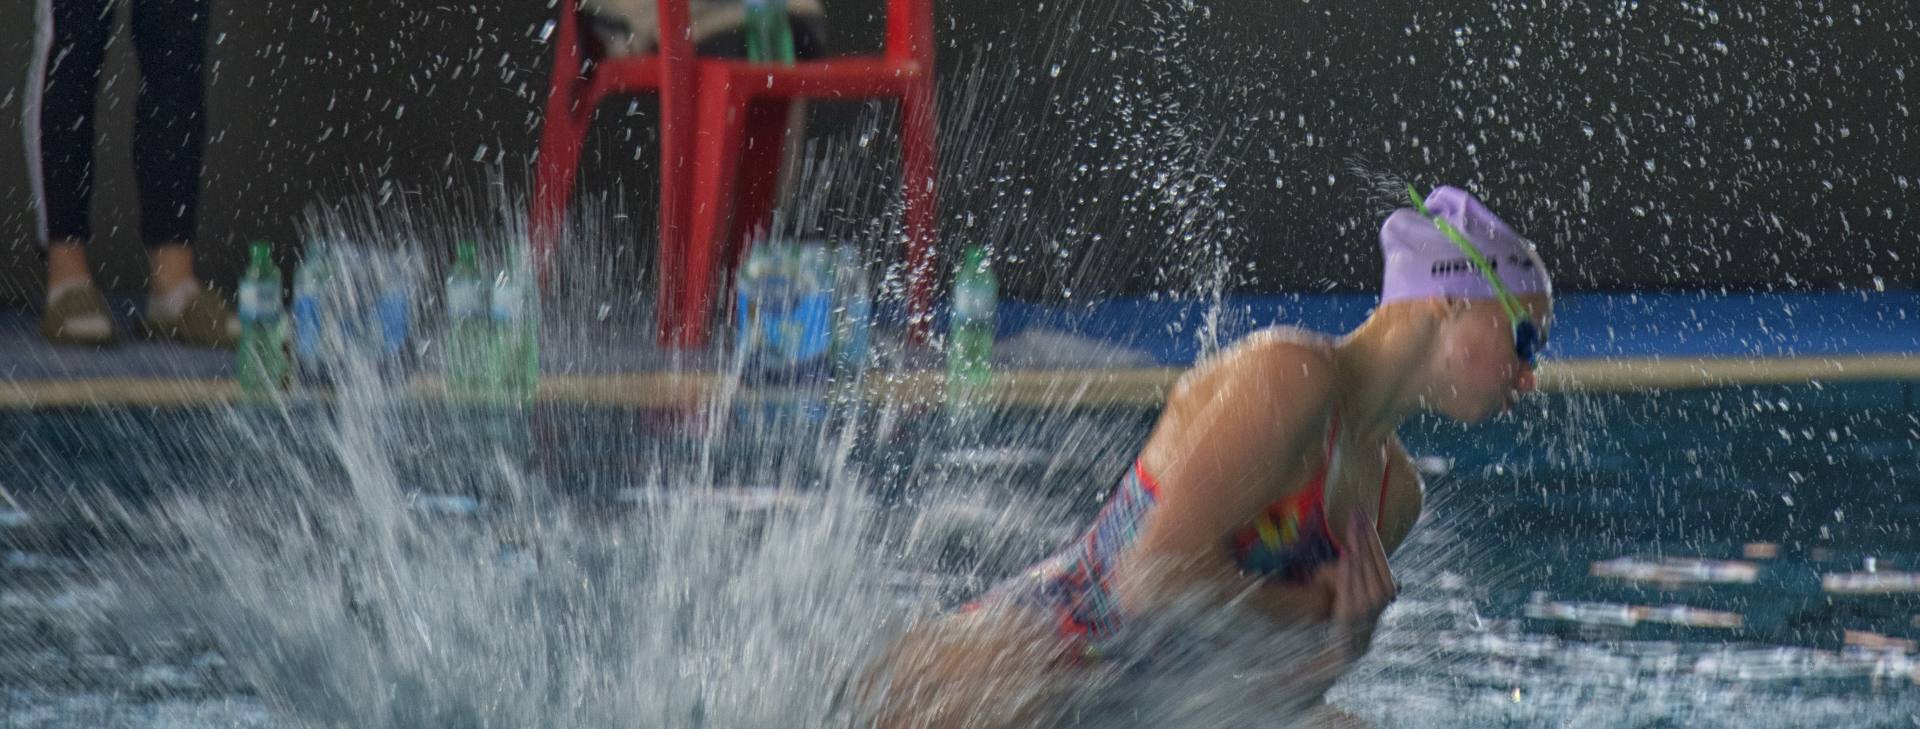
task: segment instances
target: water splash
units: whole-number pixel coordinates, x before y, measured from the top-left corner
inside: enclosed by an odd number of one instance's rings
[[[329,344],[344,374],[332,401],[254,404],[157,427],[128,412],[103,416],[101,431],[135,435],[123,458],[170,464],[166,443],[191,443],[199,460],[175,472],[161,503],[85,503],[105,537],[76,551],[118,559],[101,589],[71,584],[72,563],[27,561],[6,578],[63,650],[8,632],[5,668],[24,683],[59,674],[51,719],[136,724],[87,695],[125,689],[163,702],[213,695],[184,722],[422,727],[511,726],[784,726],[850,723],[844,688],[889,638],[1051,549],[1078,527],[1143,435],[1140,414],[1106,411],[1081,388],[1061,386],[987,442],[960,448],[915,424],[926,403],[891,404],[839,422],[767,407],[724,377],[716,397],[663,415],[567,405],[491,413],[421,400],[343,336]],[[1291,200],[1344,195],[1376,174],[1328,175],[1315,150],[1363,137],[1345,128],[1360,108],[1403,103],[1452,121],[1377,134],[1391,169],[1471,171],[1501,190],[1566,189],[1533,217],[1565,239],[1598,227],[1589,216],[1631,184],[1545,174],[1499,143],[1578,134],[1636,161],[1652,150],[1726,148],[1692,122],[1704,100],[1536,98],[1502,89],[1545,48],[1565,43],[1535,82],[1589,72],[1573,45],[1618,46],[1617,23],[1646,34],[1653,11],[1630,4],[1502,5],[1497,31],[1424,14],[1401,29],[1340,8],[1334,27],[1375,34],[1369,44],[1315,22],[1283,27],[1280,39],[1306,46],[1284,113],[1250,111],[1283,85],[1219,72],[1221,64],[1278,60],[1255,45],[1202,44],[1199,29],[1228,21],[1193,3],[1148,4],[1145,18],[1073,4],[1041,15],[1052,39],[1037,63],[997,63],[983,50],[947,88],[941,184],[947,240],[989,243],[1013,265],[1011,291],[1073,302],[1134,285],[1197,302],[1211,323],[1193,336],[1209,352],[1235,324],[1219,302],[1253,277],[1234,179],[1282,180]],[[1408,726],[1695,723],[1912,723],[1895,661],[1819,646],[1817,614],[1796,617],[1762,649],[1562,638],[1501,611],[1521,585],[1567,588],[1551,563],[1513,564],[1489,558],[1545,531],[1609,554],[1647,542],[1705,554],[1724,546],[1699,493],[1726,494],[1745,518],[1787,520],[1799,534],[1846,534],[1795,480],[1737,493],[1754,453],[1796,473],[1836,457],[1876,475],[1912,454],[1910,443],[1869,458],[1835,447],[1751,451],[1710,442],[1778,426],[1788,445],[1814,442],[1766,392],[1689,403],[1579,396],[1532,406],[1544,421],[1495,424],[1524,454],[1481,458],[1436,493],[1433,523],[1395,567],[1413,589],[1391,614],[1376,657],[1334,692],[1334,701],[1373,721]],[[376,195],[308,218],[306,238],[334,241],[354,293],[397,275],[431,290],[454,238],[475,237],[500,254],[524,244],[524,206],[496,182],[400,184],[370,158]],[[726,371],[718,354],[663,355],[646,350],[645,217],[594,206],[634,194],[588,190],[564,247],[573,256],[546,310],[550,374],[597,374],[635,363]],[[898,260],[899,222],[887,111],[866,111],[857,132],[811,151],[776,230],[854,241],[876,260]],[[1303,650],[1299,636],[1276,636],[1131,686],[1129,707],[1082,706],[1090,723],[1207,726],[1268,720],[1297,708],[1258,691]],[[1441,35],[1460,71],[1367,85],[1349,77],[1325,43],[1373,49],[1413,36]],[[526,68],[469,48],[409,72],[421,108],[437,82],[479,75],[524,95]],[[1718,188],[1688,182],[1708,167],[1695,156],[1654,165],[1653,192],[1705,187],[1725,199],[1794,169],[1753,157]],[[1715,92],[1746,86],[1745,61],[1713,61],[1710,52],[1770,60],[1788,54],[1765,40],[1675,44],[1672,60],[1707,60]],[[1633,231],[1696,232],[1718,266],[1733,228],[1645,204]],[[1641,472],[1625,432],[1699,433],[1701,457],[1664,460]],[[319,144],[394,146],[380,126],[340,124],[274,153],[292,160]],[[1890,687],[1846,694],[1766,686],[1755,675],[1812,681],[1834,666]],[[1352,218],[1269,235],[1342,236],[1377,225],[1376,211],[1353,203]],[[1742,94],[1742,118],[1773,122],[1767,102],[1818,110],[1821,98]],[[1129,263],[1142,280],[1113,285],[1109,260],[1145,245],[1162,259]],[[1842,148],[1879,131],[1849,122],[1817,128],[1819,143]],[[445,158],[499,164],[504,144],[468,139]],[[1361,261],[1302,261],[1306,279],[1334,281]],[[1654,514],[1620,515],[1610,495],[1641,486]],[[1548,15],[1572,8],[1599,20],[1567,39]],[[1861,409],[1856,426],[1899,429],[1901,414]],[[1827,63],[1774,70],[1789,85],[1812,81]],[[882,378],[919,363],[903,348],[882,361]],[[1602,53],[1609,80],[1630,83],[1627,59]],[[386,52],[355,46],[348,62],[378,69]],[[1786,145],[1772,129],[1748,136],[1748,152]],[[1118,79],[1096,71],[1118,61],[1150,70]],[[154,662],[206,678],[174,682]],[[1811,228],[1772,214],[1769,231]],[[417,364],[435,366],[430,327]],[[993,455],[1044,447],[996,467]],[[1847,176],[1829,159],[1810,169]]]

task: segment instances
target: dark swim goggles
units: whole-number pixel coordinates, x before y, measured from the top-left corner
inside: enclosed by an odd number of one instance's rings
[[[1524,307],[1498,276],[1480,251],[1470,243],[1466,237],[1447,221],[1433,215],[1426,206],[1423,198],[1410,183],[1407,189],[1414,206],[1420,214],[1432,221],[1468,258],[1491,286],[1511,323],[1516,357],[1529,368],[1534,366],[1539,352],[1546,345],[1540,329],[1526,313]]]

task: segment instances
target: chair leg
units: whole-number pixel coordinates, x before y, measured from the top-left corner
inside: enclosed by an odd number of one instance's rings
[[[730,75],[724,67],[712,66],[703,72],[697,97],[697,110],[689,209],[689,230],[679,291],[681,300],[671,344],[686,348],[705,344],[712,304],[715,254],[731,221],[742,138],[744,133],[745,111],[734,90]]]
[[[745,148],[741,154],[738,177],[740,187],[731,232],[722,231],[727,247],[722,251],[721,265],[728,270],[736,265],[747,249],[772,223],[769,218],[781,190],[790,122],[789,110],[795,105],[787,99],[756,100],[746,107]],[[720,279],[721,296],[725,295],[730,283],[725,270]]]
[[[908,239],[908,340],[917,344],[926,342],[931,329],[933,295],[937,272],[937,119],[931,75],[903,97],[901,113],[905,226]]]
[[[573,124],[573,115],[569,113],[551,114],[543,122],[530,219],[530,238],[536,271],[543,286],[549,281],[554,254],[562,231],[583,145],[582,130]]]
[[[550,279],[552,260],[562,230],[584,141],[585,124],[574,107],[585,84],[581,78],[583,53],[580,43],[577,16],[573,0],[564,0],[559,11],[554,66],[552,70],[539,147],[529,225],[530,244],[539,284],[544,288]]]
[[[664,87],[660,96],[660,142],[658,236],[655,271],[657,285],[656,308],[656,338],[659,344],[671,346],[681,319],[681,298],[679,291],[685,280],[684,263],[690,233],[688,200],[689,188],[685,181],[692,165],[695,110],[690,87],[677,96]]]
[[[660,182],[660,237],[656,277],[659,282],[656,317],[656,336],[660,345],[674,346],[685,318],[681,308],[680,288],[686,285],[686,263],[692,234],[689,186],[684,182],[698,168],[695,133],[698,116],[698,89],[703,66],[694,53],[689,32],[688,0],[660,0],[655,3],[658,28],[664,29],[659,38],[660,58],[661,149]]]

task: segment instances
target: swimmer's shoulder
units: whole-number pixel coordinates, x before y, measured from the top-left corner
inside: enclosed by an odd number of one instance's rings
[[[1231,348],[1262,360],[1278,360],[1288,364],[1306,364],[1312,366],[1324,366],[1330,369],[1335,341],[1334,336],[1295,326],[1272,326],[1255,332],[1242,339]]]
[[[1331,376],[1334,338],[1329,335],[1294,326],[1273,326],[1251,333],[1227,348],[1197,363],[1183,375],[1177,387],[1217,378],[1228,372],[1255,372],[1284,375],[1292,371],[1305,369],[1304,377],[1316,379],[1320,375]]]
[[[1292,398],[1316,401],[1331,399],[1333,385],[1333,337],[1299,327],[1275,326],[1252,333],[1226,349],[1198,363],[1179,379],[1170,397],[1174,401],[1214,397],[1226,392],[1242,395],[1268,391],[1282,391]]]

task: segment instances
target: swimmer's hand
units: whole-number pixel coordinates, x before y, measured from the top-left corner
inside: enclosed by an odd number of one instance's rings
[[[1324,622],[1314,656],[1298,665],[1300,670],[1288,674],[1291,682],[1285,685],[1285,690],[1304,697],[1320,698],[1369,651],[1379,617],[1396,597],[1397,589],[1387,564],[1385,550],[1369,518],[1357,514],[1350,519],[1342,541],[1348,547],[1340,560],[1322,566],[1315,574],[1311,587],[1324,598],[1318,609]]]
[[[1397,596],[1398,589],[1392,577],[1384,548],[1371,519],[1357,512],[1350,518],[1347,530],[1342,541],[1349,549],[1342,559],[1322,571],[1322,579],[1330,580],[1330,587],[1333,596],[1329,618],[1336,626],[1345,629],[1350,640],[1351,655],[1356,660],[1370,648],[1373,633],[1380,616]]]

